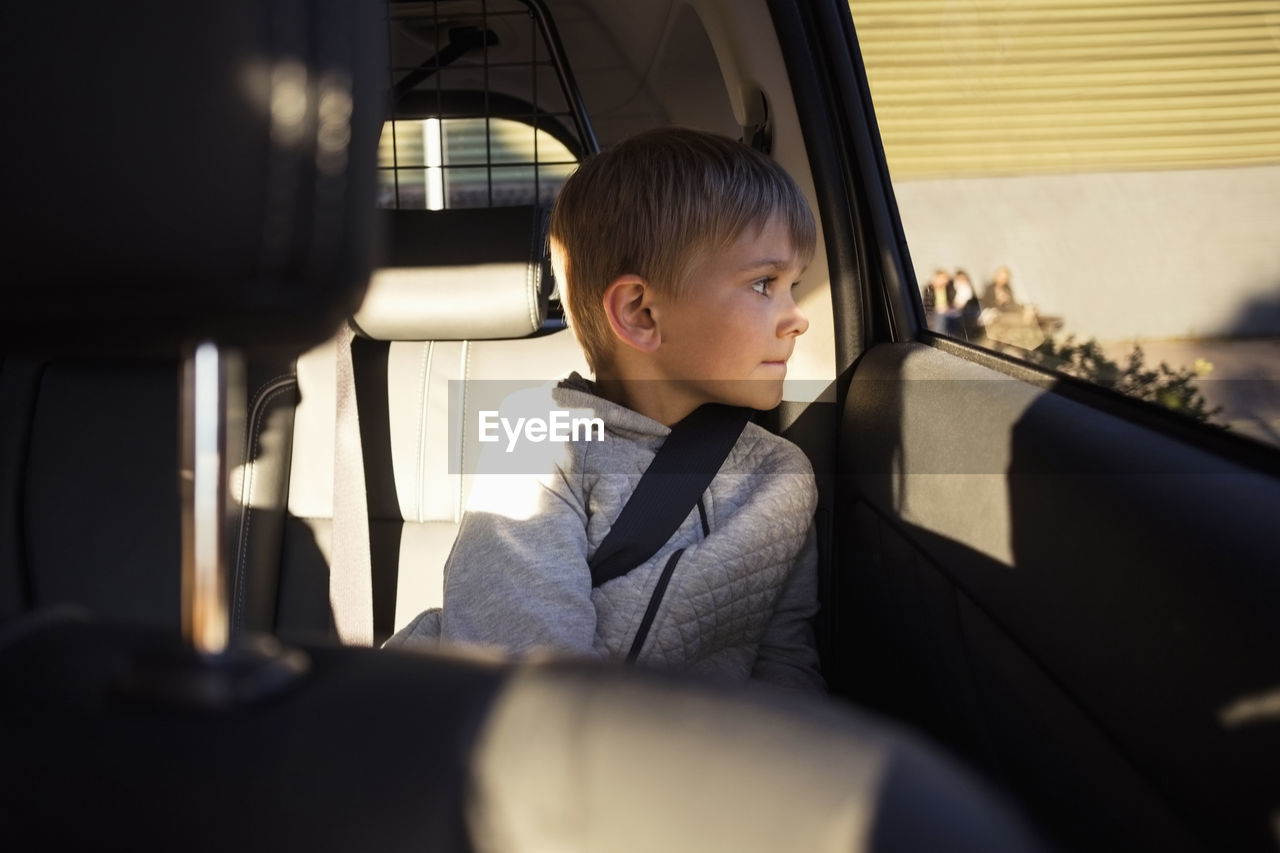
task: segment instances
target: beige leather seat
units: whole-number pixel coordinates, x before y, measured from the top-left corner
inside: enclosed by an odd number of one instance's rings
[[[441,604],[443,566],[455,536],[470,485],[461,468],[477,447],[457,439],[460,424],[473,422],[484,398],[532,384],[550,383],[587,367],[571,331],[546,319],[552,285],[546,255],[545,210],[521,207],[469,210],[384,212],[389,259],[374,277],[365,300],[353,321],[359,334],[352,347],[368,505],[370,553],[374,584],[375,639],[382,639],[424,609]],[[332,632],[328,594],[334,522],[335,423],[338,347],[333,339],[299,356],[295,372],[262,384],[252,408],[249,461],[239,476],[243,505],[237,575],[252,593],[243,596],[243,622],[259,627],[269,618],[275,631],[286,636]]]

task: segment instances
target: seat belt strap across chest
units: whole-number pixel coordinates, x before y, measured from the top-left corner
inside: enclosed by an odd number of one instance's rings
[[[749,409],[706,403],[673,426],[611,528],[589,562],[594,588],[624,575],[648,560],[668,541],[696,505],[702,517],[703,530],[707,533],[707,523],[701,497],[718,472],[743,431],[751,414]],[[677,564],[684,552],[683,547],[670,555],[660,575],[626,658],[627,663],[634,663],[639,657]]]
[[[692,510],[717,473],[741,434],[752,413],[749,409],[706,403],[673,426],[613,525],[589,562],[593,588],[624,575],[648,560],[668,541]]]

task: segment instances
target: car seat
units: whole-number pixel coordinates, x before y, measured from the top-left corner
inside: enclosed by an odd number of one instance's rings
[[[473,432],[459,427],[473,422],[484,402],[520,386],[553,381],[587,365],[571,333],[560,323],[547,323],[547,302],[552,289],[546,247],[546,211],[535,206],[432,211],[392,210],[381,212],[388,246],[386,264],[375,273],[363,304],[352,320],[356,333],[351,349],[367,505],[369,568],[372,573],[375,637],[380,641],[421,611],[442,602],[442,568],[456,534],[471,480],[462,469],[476,451]],[[330,588],[335,511],[335,435],[339,344],[333,338],[298,357],[295,375],[272,378],[257,390],[250,424],[251,450],[239,478],[242,512],[235,574],[241,587],[259,591],[237,600],[241,624],[263,624],[246,610],[271,594],[268,579],[279,576],[274,629],[284,636],[334,636]]]

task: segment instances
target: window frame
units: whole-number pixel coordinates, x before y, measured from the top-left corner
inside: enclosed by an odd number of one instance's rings
[[[1022,359],[933,332],[928,328],[905,233],[902,227],[849,4],[819,0],[798,4],[768,0],[784,52],[815,175],[839,176],[839,180],[816,180],[830,263],[838,373],[852,368],[861,352],[879,343],[917,342],[1194,446],[1262,473],[1280,476],[1280,448],[1238,433],[1198,421],[1164,407]],[[836,396],[842,405],[847,391],[841,382]],[[854,346],[854,330],[863,334]]]

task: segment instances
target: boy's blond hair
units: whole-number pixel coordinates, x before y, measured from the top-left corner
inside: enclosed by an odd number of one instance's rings
[[[678,298],[690,285],[690,271],[709,254],[732,246],[750,226],[760,230],[775,215],[788,230],[797,255],[806,265],[815,251],[816,228],[812,212],[794,180],[770,158],[728,137],[672,126],[640,133],[585,161],[561,189],[553,210],[550,230],[553,261],[570,320],[592,370],[608,367],[615,340],[603,309],[603,295],[611,283],[624,274],[638,275],[650,286]]]

